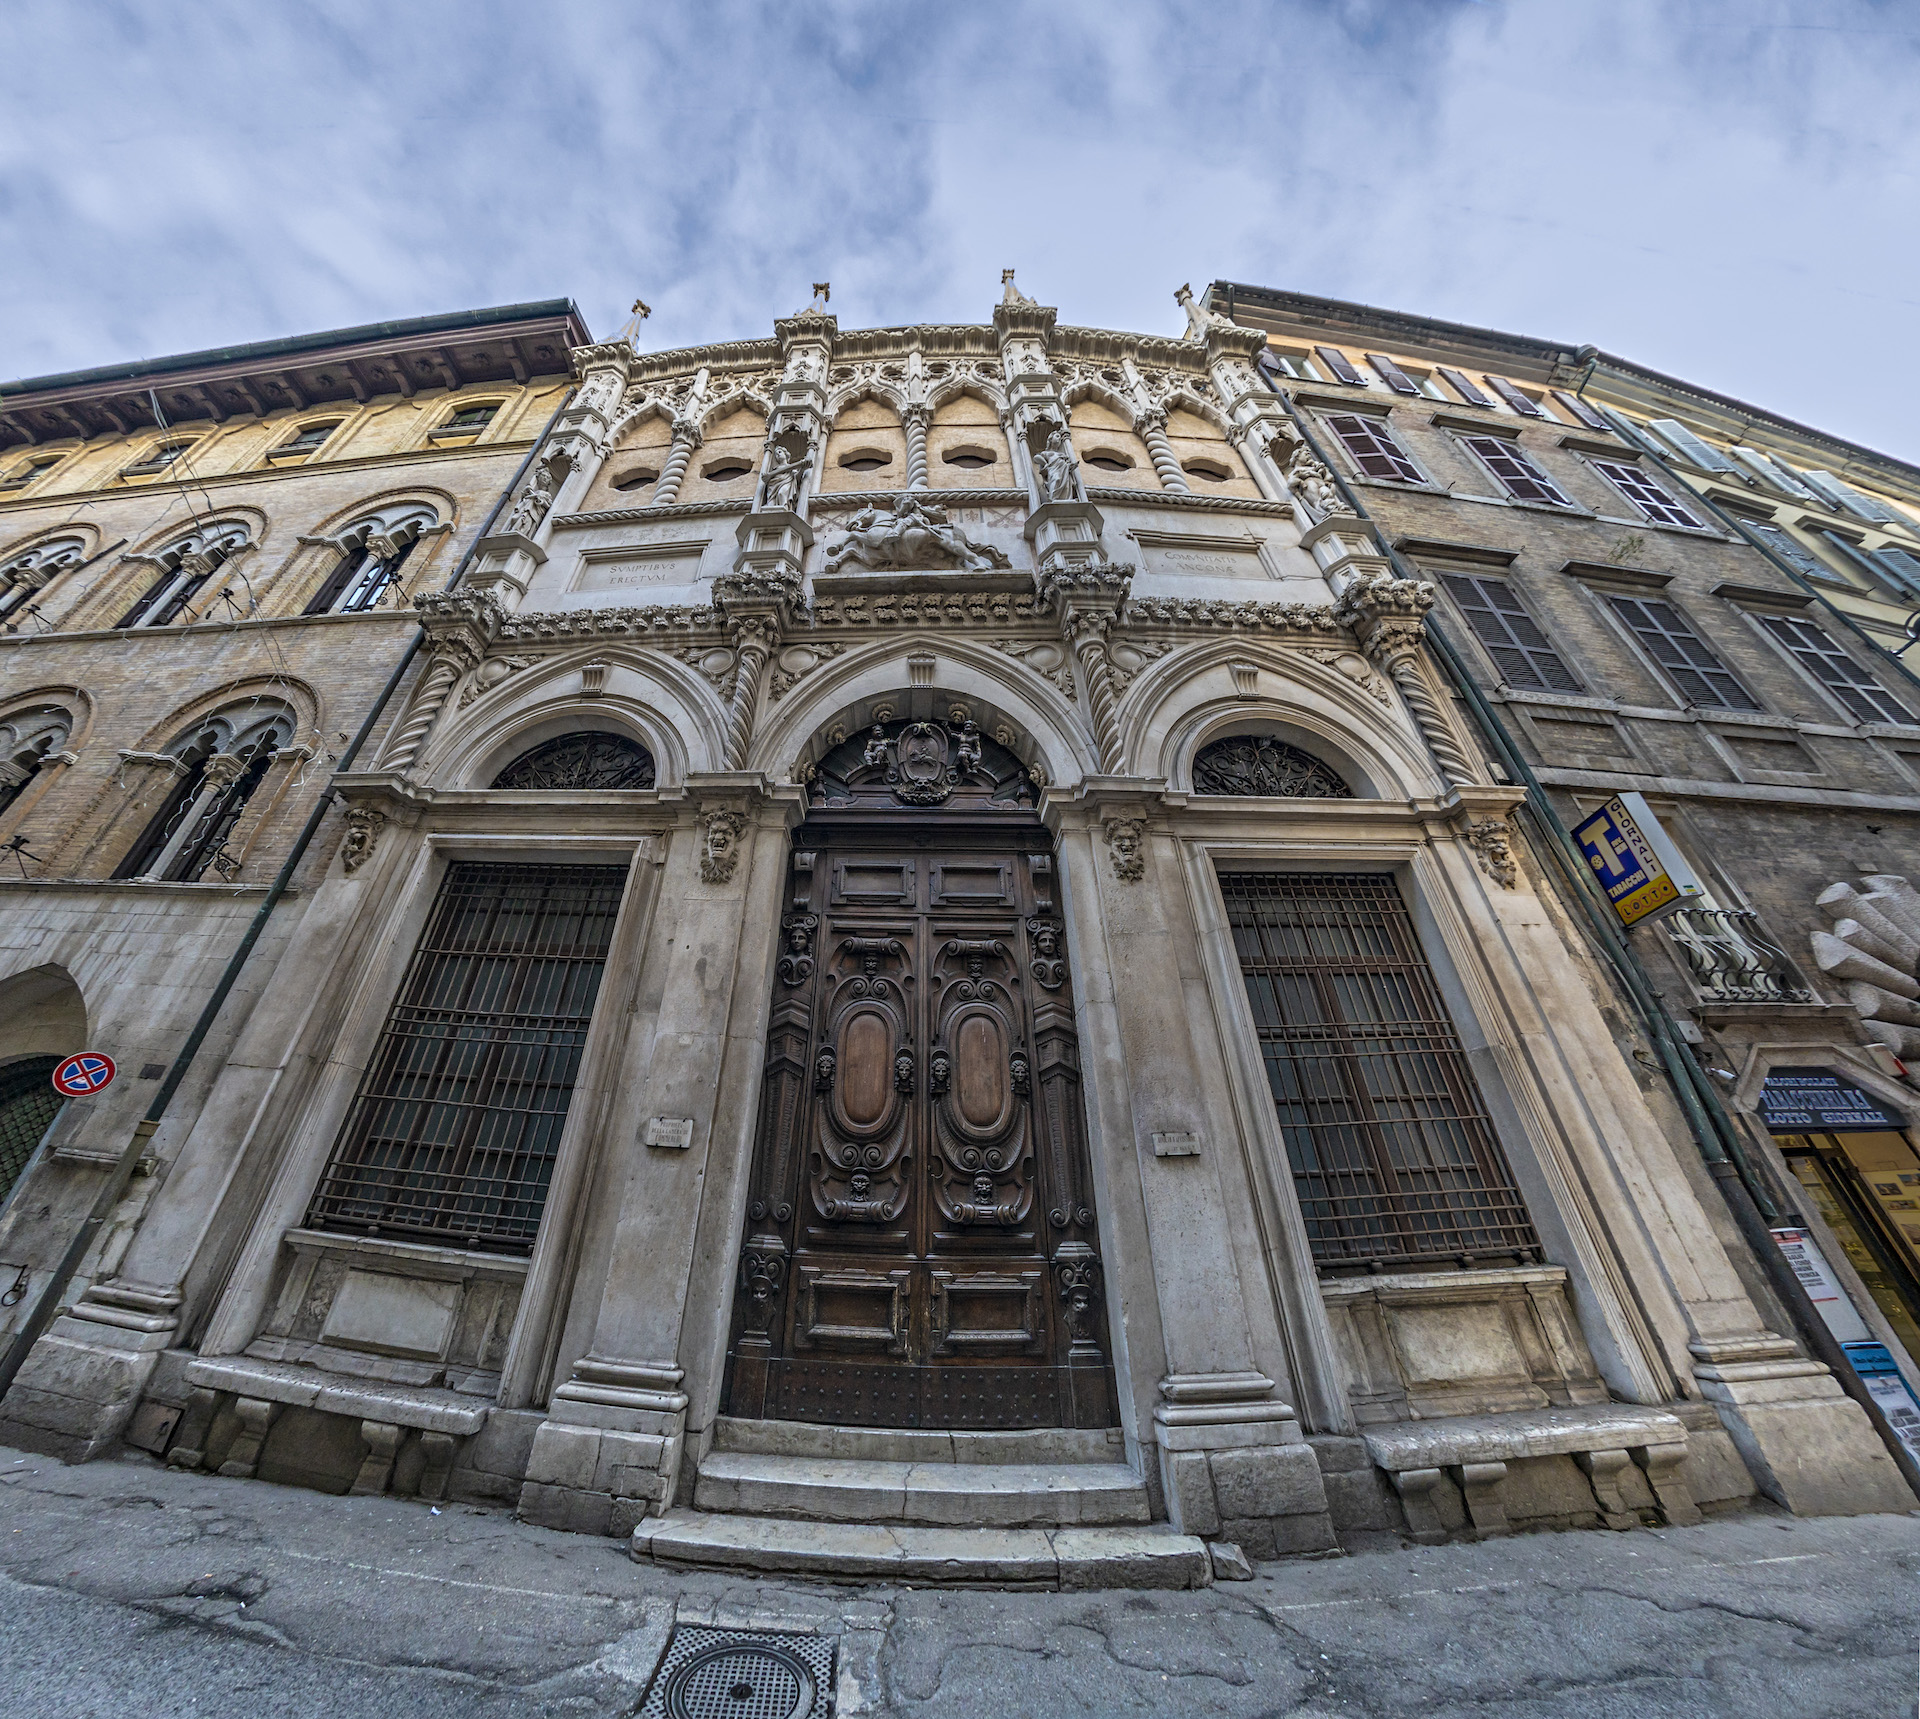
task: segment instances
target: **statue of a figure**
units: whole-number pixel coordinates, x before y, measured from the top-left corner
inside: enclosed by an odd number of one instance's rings
[[[810,462],[811,450],[803,446],[784,446],[775,443],[765,471],[762,507],[767,510],[793,511],[797,505],[799,489]]]
[[[1077,464],[1065,426],[1056,423],[1035,457],[1035,466],[1044,500],[1063,501],[1077,499],[1076,470]]]
[[[543,463],[535,467],[533,474],[509,513],[505,528],[507,534],[531,537],[551,507],[554,498],[551,473]]]
[[[1320,519],[1347,511],[1330,474],[1302,440],[1295,445],[1286,469],[1286,479],[1297,498],[1306,504]]]

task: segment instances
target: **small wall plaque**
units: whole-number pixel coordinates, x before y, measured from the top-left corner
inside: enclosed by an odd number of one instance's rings
[[[1200,1142],[1198,1134],[1187,1132],[1156,1133],[1151,1136],[1154,1153],[1158,1157],[1199,1156]]]
[[[661,1117],[650,1118],[645,1128],[644,1141],[647,1146],[654,1148],[684,1150],[691,1147],[694,1125],[693,1118]]]

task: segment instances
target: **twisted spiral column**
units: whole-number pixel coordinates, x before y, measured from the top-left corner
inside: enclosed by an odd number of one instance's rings
[[[738,658],[729,715],[725,757],[725,769],[739,770],[744,768],[751,737],[754,711],[762,672],[770,656],[775,639],[771,625],[763,622],[743,622],[735,629],[734,640]]]
[[[435,652],[430,666],[417,691],[404,721],[387,747],[383,762],[384,767],[403,774],[409,769],[445,703],[463,666],[459,658],[448,652]]]
[[[1079,615],[1070,619],[1071,635],[1078,665],[1089,694],[1103,772],[1111,774],[1123,771],[1120,729],[1117,720],[1117,696],[1113,687],[1111,665],[1106,646],[1107,616]]]
[[[655,490],[652,505],[659,506],[669,505],[675,500],[692,455],[703,439],[698,429],[689,423],[677,422],[674,426],[670,450]]]
[[[1180,493],[1191,492],[1165,431],[1167,419],[1164,412],[1156,410],[1141,414],[1136,425],[1143,437],[1164,489]]]
[[[1384,666],[1405,700],[1449,786],[1457,787],[1469,784],[1475,779],[1472,766],[1457,742],[1440,704],[1426,683],[1417,658],[1411,651],[1394,655]]]
[[[908,489],[928,487],[928,415],[925,407],[908,407],[903,417],[907,446],[907,485]]]

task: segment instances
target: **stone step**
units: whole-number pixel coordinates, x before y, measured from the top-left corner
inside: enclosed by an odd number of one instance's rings
[[[829,1523],[675,1510],[663,1517],[645,1519],[633,1532],[631,1555],[661,1565],[800,1575],[830,1580],[894,1581],[928,1585],[1085,1590],[1108,1588],[1185,1589],[1209,1586],[1213,1572],[1205,1543],[1164,1525],[1063,1528],[956,1528],[911,1524]]]
[[[1049,1428],[1002,1431],[866,1428],[776,1420],[751,1420],[722,1417],[716,1421],[714,1447],[720,1451],[836,1460],[1031,1464],[1110,1463],[1124,1460],[1124,1437],[1119,1429],[1075,1429]]]
[[[903,1523],[958,1527],[1053,1527],[1147,1523],[1151,1518],[1146,1492],[1128,1466],[1117,1462],[1033,1464],[842,1460],[754,1454],[714,1449],[700,1465],[693,1502],[696,1509],[822,1522],[882,1524]]]

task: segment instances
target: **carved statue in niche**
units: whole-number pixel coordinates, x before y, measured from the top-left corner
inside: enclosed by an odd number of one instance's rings
[[[1045,440],[1034,452],[1034,463],[1043,499],[1049,501],[1070,501],[1078,498],[1077,463],[1066,427],[1054,420]]]
[[[967,570],[1008,569],[1007,555],[992,546],[976,544],[949,522],[945,509],[908,493],[898,497],[889,513],[872,506],[861,509],[848,524],[846,536],[828,550],[820,571],[831,574],[852,563],[877,571],[952,566]]]
[[[797,507],[800,487],[811,461],[811,446],[798,431],[788,431],[775,438],[771,448],[764,479],[762,508],[771,511],[793,511]]]
[[[548,467],[542,463],[536,467],[509,514],[505,529],[507,534],[530,537],[544,519],[554,500],[553,478]]]

